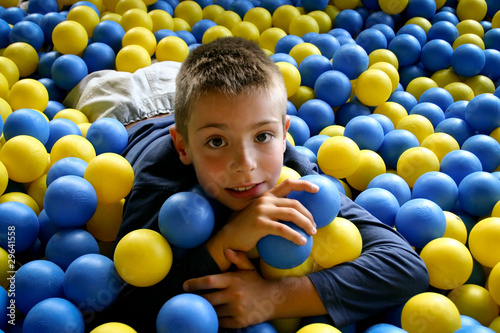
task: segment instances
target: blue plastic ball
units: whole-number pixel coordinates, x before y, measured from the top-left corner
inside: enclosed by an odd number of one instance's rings
[[[485,216],[491,214],[493,208],[500,198],[500,180],[489,172],[479,171],[467,175],[460,183],[458,187],[459,191],[459,195],[458,199],[462,208],[468,213],[474,216]]]
[[[286,35],[278,40],[276,43],[275,48],[275,53],[282,53],[289,54],[290,50],[296,45],[304,43],[304,41],[301,37],[294,35]]]
[[[99,42],[109,45],[116,54],[121,50],[122,46],[122,40],[125,33],[124,29],[120,24],[114,21],[108,20],[104,20],[97,24],[93,31],[92,39],[92,43]]]
[[[359,194],[355,199],[355,203],[361,206],[386,225],[393,227],[395,222],[395,217],[400,207],[400,205],[396,197],[392,193],[385,189],[376,187],[369,188]]]
[[[411,245],[417,248],[422,248],[429,242],[434,239],[442,237],[446,229],[446,217],[442,209],[437,204],[432,201],[427,199],[418,198],[416,199],[411,199],[401,206],[396,215],[395,222],[396,228]]]
[[[197,41],[195,37],[191,32],[184,30],[180,30],[176,31],[178,37],[182,39],[188,46],[197,43]]]
[[[242,20],[247,12],[254,7],[253,3],[247,0],[235,0],[229,5],[228,10],[232,11],[238,14]]]
[[[381,126],[382,126],[384,134],[384,136],[388,133],[394,130],[395,130],[394,125],[391,120],[387,116],[380,114],[370,114],[368,116],[378,121]]]
[[[340,28],[344,29],[349,32],[350,36],[354,38],[362,31],[364,24],[363,18],[360,13],[352,9],[344,9],[338,13],[333,23],[334,28]]]
[[[316,98],[320,99],[328,103],[332,108],[340,106],[344,104],[350,98],[351,92],[351,83],[349,78],[345,74],[340,71],[336,70],[333,70],[325,72],[318,77],[314,86],[314,90]],[[335,90],[335,94],[330,93]]]
[[[52,77],[51,70],[53,62],[60,56],[62,55],[60,52],[56,51],[50,51],[40,56],[38,66],[38,74],[43,78],[50,78]]]
[[[327,139],[331,136],[320,134],[312,136],[304,142],[303,146],[296,146],[296,149],[297,148],[301,147],[309,149],[314,155],[315,159],[320,146]]]
[[[54,234],[62,229],[62,228],[51,221],[46,214],[44,209],[43,209],[38,216],[39,224],[39,229],[38,238],[45,247],[46,245],[49,240]]]
[[[485,64],[480,74],[485,76],[489,78],[494,82],[500,79],[500,51],[493,49],[484,49],[485,60]]]
[[[373,29],[375,29],[381,31],[384,35],[386,37],[387,45],[390,43],[395,36],[394,27],[394,23],[391,25],[387,23],[378,23],[370,27]]]
[[[315,32],[308,32],[302,36],[302,40],[303,38],[304,42],[311,43],[312,40],[320,35],[319,33]]]
[[[378,150],[379,155],[380,155],[388,167],[395,170],[397,166],[398,159],[403,152],[410,148],[417,147],[420,145],[418,140],[416,136],[411,132],[407,130],[402,129],[398,129],[388,133],[384,135],[383,141]]]
[[[306,12],[316,11],[317,10],[322,11],[326,8],[328,4],[328,0],[301,0],[302,7],[306,10]]]
[[[4,20],[10,24],[13,25],[21,21],[26,17],[28,13],[23,9],[19,7],[10,7],[6,9],[0,14],[0,18]]]
[[[147,7],[148,11],[149,12],[153,10],[161,10],[165,11],[171,15],[173,18],[174,16],[174,12],[173,8],[168,2],[164,1],[156,1],[156,2],[152,4]]]
[[[480,133],[489,134],[495,129],[500,126],[500,98],[492,94],[479,94],[470,100],[465,109],[465,119],[472,128]]]
[[[477,156],[470,152],[466,150],[456,150],[450,152],[443,157],[440,164],[440,171],[448,175],[455,181],[456,185],[459,185],[462,180],[468,175],[474,172],[483,171],[481,162]]]
[[[406,89],[409,83],[414,79],[420,77],[429,77],[429,75],[427,71],[424,66],[420,63],[413,65],[409,65],[405,67],[401,67],[399,68],[400,80],[400,85],[404,88],[402,89]]]
[[[445,118],[458,118],[464,120],[465,120],[465,110],[467,106],[469,101],[465,100],[461,100],[454,102],[448,106],[445,110]]]
[[[193,192],[178,192],[167,199],[163,204],[160,210],[158,218],[158,222],[161,234],[166,238],[169,243],[175,246],[183,248],[193,248],[205,242],[213,231],[214,223],[214,213],[210,204],[204,197]]]
[[[59,5],[57,1],[55,0],[30,0],[28,4],[28,12],[31,13],[35,13],[46,14],[50,12],[58,12],[59,10]]]
[[[459,75],[466,77],[471,77],[479,74],[482,70],[485,64],[485,56],[483,50],[478,46],[474,44],[468,43],[459,46],[453,51],[450,64],[452,69]]]
[[[270,323],[268,322],[264,322],[262,323],[257,324],[249,326],[238,330],[242,333],[276,333],[278,332],[274,326]]]
[[[70,331],[76,333],[85,333],[85,322],[82,314],[78,308],[71,302],[63,298],[54,297],[41,301],[32,308],[25,318],[23,324],[23,332],[36,332],[40,333],[63,332]]]
[[[60,23],[66,20],[66,18],[62,13],[56,12],[52,12],[45,14],[41,19],[39,25],[44,33],[45,41],[46,45],[51,45],[53,44],[52,37],[52,33],[55,27],[56,26]]]
[[[300,153],[306,156],[311,163],[317,163],[317,154],[316,154],[309,148],[305,146],[295,146],[295,149]],[[310,140],[316,137],[311,137],[313,138],[307,139]],[[305,144],[308,142],[306,141],[307,142],[303,144]]]
[[[169,36],[173,36],[178,37],[177,33],[171,30],[167,29],[160,29],[154,33],[157,43],[163,39],[164,38]]]
[[[82,59],[84,60],[87,67],[89,73],[102,70],[111,70],[115,69],[115,61],[116,55],[113,49],[108,45],[104,43],[100,42],[93,42],[87,46],[82,55]]]
[[[482,134],[476,134],[467,139],[462,145],[461,149],[466,150],[471,152],[478,157],[481,162],[483,170],[487,172],[492,172],[496,170],[500,163],[500,144],[492,137],[488,135]]]
[[[452,136],[457,142],[460,146],[470,137],[474,134],[474,130],[472,128],[465,120],[458,118],[447,118],[441,122],[435,127],[435,132],[439,132],[446,133]]]
[[[494,28],[484,33],[483,40],[486,49],[494,49],[500,51],[500,28]]]
[[[333,56],[332,60],[332,64],[334,69],[343,73],[351,80],[356,79],[360,74],[368,69],[369,61],[368,55],[366,51],[360,45],[356,44],[345,44],[338,49]]]
[[[424,29],[420,26],[415,24],[406,24],[403,26],[397,31],[396,36],[403,34],[408,34],[414,36],[419,42],[422,48],[426,43],[427,41],[427,34]]]
[[[434,87],[427,90],[422,93],[419,99],[419,103],[424,103],[428,102],[436,105],[443,111],[447,110],[450,105],[454,103],[453,95],[443,88],[439,87]]]
[[[410,110],[409,114],[415,114],[422,115],[430,121],[434,128],[442,121],[446,118],[443,111],[439,106],[434,103],[430,102],[420,102]]]
[[[336,124],[345,127],[349,121],[355,118],[355,117],[364,115],[367,116],[371,114],[370,108],[363,104],[357,101],[349,101],[340,107],[336,112]]]
[[[310,43],[316,46],[320,51],[322,55],[329,59],[331,59],[340,46],[339,42],[333,35],[326,33],[322,33],[324,34],[319,34],[311,39]]]
[[[10,36],[11,26],[5,20],[1,19],[0,20],[0,47],[3,48],[7,47],[10,43],[9,34]]]
[[[451,64],[451,59],[453,52],[453,47],[447,42],[441,39],[435,39],[429,41],[422,47],[421,54],[421,61],[424,67],[428,70],[434,72],[440,70],[449,68]]]
[[[45,37],[43,31],[39,25],[30,21],[24,20],[15,24],[12,28],[10,32],[9,38],[11,43],[21,42],[26,43],[32,46],[37,51],[41,49],[45,41]]]
[[[348,37],[352,38],[351,34],[345,29],[343,28],[334,28],[327,33],[337,38],[342,36],[344,37]]]
[[[202,39],[205,32],[210,28],[217,25],[216,23],[211,20],[206,19],[202,19],[193,24],[192,29],[191,27],[191,32],[195,38],[197,43],[202,43]]]
[[[44,198],[44,206],[48,217],[61,227],[79,227],[88,222],[94,214],[97,207],[97,195],[92,185],[86,179],[73,175],[67,175],[54,180],[47,189]]]
[[[399,67],[404,67],[415,64],[420,58],[421,50],[421,45],[417,38],[412,35],[408,34],[401,34],[395,36],[389,44],[388,49],[393,52],[396,56],[399,62]]]
[[[41,78],[37,80],[44,85],[49,95],[49,100],[60,102],[62,102],[66,96],[66,91],[65,91],[56,85],[54,81],[50,78]]]
[[[395,21],[394,19],[391,15],[380,10],[376,11],[374,11],[370,13],[368,17],[365,20],[365,29],[373,28],[374,26],[379,24],[381,25],[385,25],[393,30],[395,25]]]
[[[26,263],[19,268],[15,275],[16,290],[15,292],[16,308],[24,314],[27,314],[31,308],[41,301],[53,297],[64,297],[63,286],[64,271],[59,266],[52,262],[47,260],[35,260]]]
[[[482,324],[480,322],[473,318],[469,316],[465,315],[460,315],[462,327],[473,326],[482,326]]]
[[[290,101],[288,99],[287,104],[287,115],[293,115],[297,116],[298,111],[294,104]]]
[[[293,57],[288,54],[284,53],[274,53],[274,54],[270,56],[270,58],[274,63],[281,62],[287,62],[293,65],[298,69],[299,66],[298,66],[297,62]]]
[[[446,42],[451,46],[459,36],[458,28],[457,30],[456,25],[448,21],[440,21],[432,24],[427,33],[427,41],[438,40],[442,40]]]
[[[310,55],[301,62],[299,66],[299,71],[301,75],[301,85],[313,88],[316,81],[319,76],[325,72],[333,69],[330,60],[326,57],[322,55]]]
[[[163,305],[158,314],[156,322],[156,333],[165,333],[177,330],[181,325],[183,330],[190,332],[196,332],[217,333],[219,324],[217,314],[211,304],[204,298],[198,295],[189,293],[185,293],[174,296]]]
[[[380,49],[387,49],[387,40],[384,34],[380,30],[368,28],[360,32],[356,38],[356,43],[360,46],[365,50],[368,55],[375,50]]]
[[[49,154],[55,142],[64,136],[69,135],[82,135],[80,128],[72,121],[68,119],[61,118],[57,118],[49,121],[49,137],[45,145],[46,148]]]
[[[56,59],[53,63],[51,71],[52,77],[57,86],[65,90],[70,90],[78,84],[82,79],[88,75],[88,68],[85,62],[81,57],[71,54],[64,54]]]
[[[79,158],[75,157],[66,157],[57,161],[52,165],[47,173],[46,184],[48,187],[55,180],[63,176],[69,175],[73,175],[78,176],[83,178],[84,176],[85,170],[88,164],[87,162]]]
[[[377,176],[371,180],[366,189],[375,188],[379,188],[386,189],[396,197],[400,206],[407,202],[407,201],[411,199],[411,190],[409,186],[405,180],[400,176],[396,174],[392,173],[385,173]]]
[[[395,102],[403,106],[406,110],[408,112],[418,103],[417,99],[410,93],[405,91],[396,91],[391,94],[391,95],[388,100],[388,102]]]
[[[81,6],[86,6],[91,8],[95,11],[99,18],[101,15],[99,10],[95,4],[89,1],[78,1],[71,5],[72,6],[68,9],[70,10],[74,8],[74,7]]]
[[[409,0],[405,10],[406,16],[410,18],[417,17],[421,17],[429,20],[435,15],[436,11],[436,2],[433,0]]]
[[[417,179],[412,189],[412,198],[422,198],[430,200],[437,204],[445,211],[451,211],[456,206],[458,198],[458,187],[454,180],[450,176],[443,172],[433,171],[424,174]]]
[[[298,116],[306,122],[309,128],[310,132],[310,137],[318,134],[326,127],[334,124],[335,118],[335,114],[331,106],[326,102],[320,99],[310,99],[301,105],[298,110]]]
[[[340,36],[336,37],[337,41],[338,41],[340,46],[342,46],[346,44],[356,44],[355,40],[352,37],[348,36]]]
[[[83,255],[92,253],[96,254],[99,253],[99,247],[95,238],[88,232],[82,229],[65,228],[57,232],[51,237],[47,243],[45,251],[46,259],[56,264],[64,270],[66,270],[73,261]]]
[[[30,248],[35,243],[39,229],[39,223],[36,213],[28,206],[22,203],[13,201],[9,201],[0,204],[0,247],[11,253],[20,253]],[[15,242],[12,241],[14,236]]]
[[[87,131],[86,138],[93,146],[97,155],[103,153],[112,153],[121,154],[125,148],[128,142],[128,135],[125,126],[115,118],[109,118],[105,117],[98,119],[91,124]]]
[[[213,4],[213,0],[195,0],[195,2],[199,4],[202,9],[211,4]],[[172,15],[171,15],[172,17],[174,16]]]
[[[89,253],[81,256],[75,259],[67,268],[64,275],[63,283],[63,287],[65,298],[73,302],[74,304],[78,304],[80,309],[87,312],[99,312],[107,308],[114,303],[123,287],[123,281],[116,271],[114,263],[111,259],[103,255],[95,253]]]
[[[295,144],[298,145],[303,145],[306,140],[310,138],[311,135],[309,127],[305,121],[301,118],[299,116],[295,116],[291,115],[290,118],[290,125],[288,131],[294,140]]]
[[[327,178],[321,175],[308,175],[300,178],[302,180],[306,180],[315,184],[319,187],[319,191],[315,193],[311,193],[304,191],[294,191],[288,194],[287,198],[298,200],[312,214],[317,227],[317,228],[321,228],[331,223],[338,214],[340,209],[340,195],[338,190],[334,183]]]
[[[462,327],[455,331],[453,332],[458,333],[495,333],[495,331],[485,326],[464,326],[466,327]]]
[[[378,151],[382,144],[384,140],[384,131],[382,127],[379,122],[375,119],[371,117],[367,116],[359,116],[352,119],[346,124],[344,132],[344,136],[350,138],[357,144],[360,149],[368,149],[374,151]]]
[[[441,10],[435,14],[430,21],[432,25],[433,25],[439,22],[446,21],[453,24],[455,26],[460,22],[456,15],[453,13],[449,11],[443,10]]]
[[[270,14],[273,15],[274,11],[281,6],[289,4],[289,1],[287,0],[261,0],[260,7],[262,7],[269,11]],[[217,0],[213,3],[218,4],[217,2],[221,0]],[[225,8],[226,10],[229,8]]]
[[[46,144],[49,138],[50,132],[49,124],[42,113],[38,111],[30,109],[19,109],[10,114],[4,122],[3,133],[6,140],[19,135],[26,135],[34,137],[44,144]]]

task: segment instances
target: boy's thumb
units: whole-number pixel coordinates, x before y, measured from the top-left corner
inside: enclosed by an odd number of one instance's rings
[[[255,270],[255,266],[253,264],[248,258],[245,252],[239,251],[235,251],[230,249],[226,249],[226,257],[230,262],[236,266],[238,270]]]

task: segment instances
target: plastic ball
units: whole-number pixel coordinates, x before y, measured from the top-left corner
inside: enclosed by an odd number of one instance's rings
[[[379,62],[385,62],[390,64],[395,67],[394,68],[398,69],[399,67],[399,62],[396,56],[393,52],[386,49],[380,49],[372,51],[369,55],[369,66],[371,66]]]
[[[262,32],[260,37],[259,40],[259,45],[261,48],[266,49],[274,53],[275,49],[275,46],[280,39],[287,35],[287,34],[283,29],[276,27],[271,27]]]
[[[117,120],[113,118],[100,118],[92,123],[87,132],[86,138],[94,146],[97,155],[104,153],[112,153],[121,154],[128,142],[128,135],[125,126]]]
[[[48,152],[51,152],[51,150],[56,141],[63,137],[67,135],[76,135],[80,136],[82,135],[81,131],[76,124],[72,121],[68,119],[61,118],[59,119],[54,119],[49,122],[49,127],[50,131],[49,138],[45,145]],[[94,155],[95,157],[95,150]]]
[[[474,93],[475,97],[481,94],[493,94],[495,91],[495,83],[488,77],[482,74],[467,78],[464,83],[470,87]]]
[[[499,307],[494,301],[487,289],[481,286],[473,284],[465,284],[454,289],[448,294],[448,298],[456,305],[461,314],[466,315],[480,322],[484,326],[489,325],[498,315],[499,311]]]
[[[281,72],[284,80],[287,92],[287,96],[289,97],[295,94],[300,86],[301,80],[300,72],[295,66],[287,62],[277,62],[276,64]]]
[[[478,262],[487,267],[494,267],[500,260],[500,250],[495,241],[500,231],[500,218],[496,217],[489,217],[479,221],[473,227],[469,235],[469,247],[473,256]]]
[[[85,322],[82,314],[78,308],[71,302],[63,298],[52,297],[44,300],[35,305],[26,316],[23,323],[23,331],[32,332],[46,332],[57,331],[62,332],[65,330],[70,329],[74,332],[83,333],[85,330]]]
[[[419,103],[424,103],[428,102],[433,103],[441,108],[442,111],[445,111],[450,105],[454,103],[453,96],[447,91],[443,88],[439,87],[434,87],[425,91],[421,94],[419,99]]]
[[[318,165],[324,173],[339,179],[342,179],[353,174],[359,166],[361,159],[360,150],[356,143],[350,138],[343,136],[335,136],[326,140],[319,148],[317,156]]]
[[[465,109],[465,119],[472,128],[482,133],[488,134],[496,128],[500,126],[500,99],[496,96],[492,94],[482,94],[477,96],[476,96],[470,100]]]
[[[382,158],[376,152],[369,150],[360,150],[360,160],[358,168],[350,175],[346,177],[348,184],[354,188],[359,191],[364,191],[367,187],[370,181],[377,176],[386,172],[386,167],[384,162]]]
[[[252,23],[244,21],[236,23],[231,30],[232,35],[236,37],[241,37],[246,39],[257,43],[259,41],[260,35],[258,28]]]
[[[343,73],[350,79],[348,80],[353,80],[359,77],[361,73],[365,72],[368,68],[369,61],[367,52],[360,46],[356,44],[345,44],[338,49],[333,56],[332,60],[332,64],[334,69]]]
[[[89,38],[93,37],[93,31],[94,29],[100,21],[100,15],[94,9],[89,6],[72,6],[69,11],[67,15],[67,20],[77,22],[81,24],[85,29]]]
[[[488,292],[489,290],[491,296],[498,305],[500,302],[500,264],[497,263],[492,269],[488,277]]]
[[[382,222],[389,226],[393,227],[395,223],[395,216],[400,207],[398,200],[392,193],[385,189],[376,187],[368,188],[356,197],[355,202],[356,203],[365,209]]]
[[[98,42],[94,42],[87,47],[83,53],[82,58],[85,62],[87,69],[89,73],[102,70],[113,70],[115,67],[115,59],[116,55],[112,48],[108,45],[104,43]]]
[[[5,121],[3,131],[5,139],[8,140],[18,135],[26,135],[31,136],[39,140],[42,144],[46,143],[49,137],[50,131],[48,122],[42,113],[32,109],[18,109],[17,111],[9,115]]]
[[[479,46],[472,44],[465,44],[459,46],[455,48],[451,56],[451,68],[458,74],[465,77],[471,77],[479,74],[482,70],[484,66],[485,62],[485,56],[483,50]]]
[[[43,31],[40,26],[36,23],[29,21],[24,20],[15,24],[10,31],[9,38],[11,43],[19,42],[23,42],[28,44],[32,46],[35,50],[39,50],[42,48],[45,39]]]
[[[4,164],[0,161],[0,195],[4,193],[8,185],[9,181],[8,172]]]
[[[55,26],[52,33],[52,39],[55,49],[63,54],[72,54],[77,55],[82,53],[87,46],[89,37],[87,32],[84,26],[78,22],[74,21],[63,21]]]
[[[49,101],[52,101],[57,102],[61,101],[65,98],[66,92],[55,84],[54,80],[49,78],[41,78],[37,80],[44,85],[48,93],[49,97]]]
[[[139,8],[132,8],[123,13],[121,17],[120,24],[124,28],[125,32],[136,27],[143,27],[151,31],[153,30],[153,20],[151,16],[146,11]]]
[[[336,328],[335,327],[328,324],[322,323],[313,323],[305,326],[304,326],[297,331],[297,333],[339,333],[342,331],[340,331]]]
[[[464,2],[460,1],[457,6],[456,9],[457,16],[461,21],[469,19],[477,21],[481,21],[486,15],[487,11],[487,5],[486,1],[482,0],[465,0]]]
[[[301,85],[311,87],[313,88],[317,78],[322,74],[327,71],[333,69],[330,60],[326,57],[322,55],[312,55],[305,58],[301,63],[299,69],[300,74],[301,78]]]
[[[398,102],[394,102],[389,100],[388,102],[383,103],[375,108],[372,114],[378,114],[383,115],[389,118],[393,124],[395,128],[399,122],[405,117],[408,116],[408,111],[403,105]],[[393,96],[399,92],[397,91],[390,96]],[[412,95],[408,95],[413,99],[415,99]],[[411,107],[410,103],[407,103],[409,108]],[[405,91],[400,93],[406,93]],[[415,103],[416,105],[416,99]]]
[[[380,323],[371,326],[364,332],[367,333],[383,333],[381,332],[390,333],[400,333],[407,332],[394,325],[386,323]]]
[[[128,45],[139,45],[145,48],[148,52],[150,56],[153,56],[156,50],[157,45],[155,36],[152,31],[144,27],[133,27],[125,32],[122,41],[122,46],[124,47]]]
[[[417,332],[423,329],[430,333],[447,332],[453,332],[457,330],[461,327],[461,322],[460,313],[454,303],[448,298],[441,294],[433,292],[425,292],[416,295],[409,299],[404,306],[401,315],[401,321],[402,329],[409,332]],[[416,316],[419,318],[425,318],[425,320],[415,320]],[[432,321],[432,325],[427,324]]]
[[[467,105],[469,101],[462,100],[460,101],[454,102],[448,106],[445,110],[445,117],[448,118],[459,118],[465,120],[465,110]]]
[[[459,200],[462,208],[469,214],[477,216],[482,216],[490,214],[497,201],[500,200],[500,180],[490,173],[482,171],[476,171],[464,177],[459,185]]]
[[[14,137],[4,144],[0,151],[0,160],[4,165],[7,170],[10,179],[22,183],[27,183],[33,181],[41,176],[45,171],[48,164],[48,158],[46,149],[40,141],[33,137],[25,135],[19,135]]]
[[[290,126],[288,130],[288,133],[290,133],[294,140],[296,145],[303,145],[306,140],[310,138],[310,136],[311,136],[309,127],[305,121],[301,118],[297,116],[290,116]]]
[[[371,117],[367,116],[359,116],[352,119],[347,123],[345,127],[344,136],[348,137],[354,141],[358,145],[359,149],[369,149],[373,151],[378,151],[382,144],[384,140],[384,131],[382,127],[379,122],[375,119]]]
[[[90,233],[82,229],[64,228],[57,231],[50,237],[46,245],[45,253],[46,259],[56,264],[64,270],[76,259],[83,255],[91,253],[99,253],[99,248],[97,242]]]
[[[398,59],[399,65],[403,67],[415,64],[419,59],[421,52],[421,48],[420,42],[412,35],[406,34],[402,34],[394,37],[388,46],[388,49],[394,53]]]
[[[399,82],[400,79],[399,74],[397,70],[392,64],[385,62],[380,61],[372,65],[370,65],[369,69],[377,69],[382,71],[390,77],[392,87],[391,92],[392,94],[397,89]]]
[[[214,26],[216,26],[216,24],[213,20],[207,19],[202,19],[194,24],[191,30],[191,32],[195,38],[197,43],[202,43],[202,39],[205,32],[210,28]]]
[[[426,69],[434,72],[443,69],[449,68],[451,64],[451,60],[453,52],[452,46],[447,42],[443,40],[439,39],[435,39],[428,42],[422,47],[421,54],[421,59],[422,63]]]
[[[342,28],[348,31],[352,37],[356,37],[361,31],[363,27],[364,21],[362,16],[356,11],[352,9],[345,9],[338,13],[335,19],[333,24],[334,28]]]
[[[124,47],[117,53],[115,61],[116,67],[118,71],[133,73],[139,69],[150,66],[151,64],[151,58],[148,51],[143,47],[139,45],[129,45]]]
[[[387,101],[392,93],[392,83],[391,79],[384,71],[377,69],[368,69],[359,75],[354,88],[356,96],[359,100],[359,101],[368,106],[377,106]]]
[[[169,273],[172,263],[172,251],[170,246],[163,236],[158,232],[148,229],[139,229],[130,232],[118,241],[113,257],[117,271],[122,279],[131,284],[138,287],[145,287],[153,285],[162,280]]]
[[[208,333],[216,333],[218,330],[218,317],[212,305],[204,298],[198,295],[189,293],[184,293],[173,297],[166,302],[159,311],[156,322],[156,331],[159,333],[165,333],[176,329],[181,322],[183,327],[190,331],[204,331]]]
[[[451,151],[460,149],[460,148],[457,142],[450,134],[437,132],[432,134],[431,134],[422,141],[421,146],[429,149],[435,153],[441,163],[444,156],[445,156]]]
[[[332,70],[324,73],[319,76],[316,81],[314,87],[314,91],[316,98],[323,100],[328,103],[332,107],[337,107],[343,105],[350,98],[351,92],[351,83],[347,75],[337,70]],[[331,94],[332,89],[336,91],[336,94]]]
[[[411,191],[407,183],[399,176],[393,173],[385,173],[377,176],[371,180],[366,189],[377,188],[384,189],[388,191],[393,194],[398,201],[400,206],[407,202],[407,201],[411,199]]]
[[[445,117],[443,110],[437,105],[431,102],[420,102],[410,110],[409,115],[419,115],[423,116],[429,120],[434,128],[442,121],[446,118]]]
[[[481,162],[477,156],[470,152],[466,150],[454,150],[445,155],[441,161],[440,170],[444,173],[448,174],[454,180],[457,185],[467,176],[472,173],[482,171],[482,167]]]
[[[100,42],[108,45],[112,48],[115,53],[118,53],[122,47],[122,39],[125,33],[124,29],[119,23],[112,21],[100,21],[94,29],[92,39],[93,43]]]
[[[107,333],[111,332],[122,333],[138,333],[134,329],[127,325],[122,323],[116,322],[111,322],[100,325],[89,332],[92,333]]]
[[[322,129],[326,127],[334,124],[335,116],[334,112],[332,108],[329,104],[322,100],[318,99],[311,99],[302,104],[298,110],[297,115],[305,121],[309,127],[311,136],[317,135]]]
[[[483,171],[489,172],[493,172],[497,168],[500,163],[500,143],[490,136],[483,134],[476,134],[467,139],[462,145],[462,149],[469,151],[476,155],[480,160],[482,165]]]
[[[24,108],[37,110],[38,111],[43,112],[47,106],[49,98],[48,92],[44,85],[40,82],[36,80],[32,79],[21,79],[12,85],[9,96],[9,102],[11,106],[13,111]],[[30,99],[27,99],[26,96],[30,96]]]
[[[79,176],[83,178],[85,170],[88,164],[88,163],[78,158],[74,157],[66,157],[56,162],[52,165],[47,173],[46,183],[48,187],[54,180],[60,177],[67,175],[72,175]]]
[[[174,9],[174,16],[184,19],[191,27],[199,20],[203,19],[203,13],[202,9],[200,5],[194,1],[183,1],[177,5]]]
[[[253,7],[246,12],[243,18],[243,21],[249,22],[254,24],[258,29],[260,33],[269,28],[273,26],[272,23],[272,15],[265,8],[257,7]]]
[[[87,65],[84,60],[80,57],[76,55],[70,54],[66,54],[57,58],[54,62],[52,66],[51,71],[52,77],[56,85],[62,89],[66,90],[70,90],[78,84],[82,79],[88,75],[88,69]]]
[[[16,42],[7,46],[3,52],[2,56],[12,61],[17,67],[20,77],[24,78],[28,77],[36,71],[38,64],[39,59],[37,51],[33,48],[30,44],[22,42]],[[8,77],[9,83],[10,81]]]
[[[122,221],[124,200],[119,200],[121,201],[110,203],[98,202],[95,214],[92,217],[86,224],[87,231],[98,240],[105,242],[113,242],[116,238]]]
[[[156,57],[158,61],[173,61],[182,62],[186,58],[189,53],[189,48],[185,41],[178,37],[174,36],[169,36],[162,39],[158,44],[156,50]]]
[[[449,21],[440,21],[434,23],[429,30],[427,36],[428,41],[439,40],[443,41],[452,46],[455,40],[459,37],[459,33],[457,28],[455,24]]]
[[[474,133],[473,129],[469,126],[465,120],[458,118],[448,118],[439,123],[436,127],[435,132],[441,132],[446,133],[452,136],[457,142],[461,146],[467,139],[471,137]]]
[[[10,253],[15,249],[15,253],[19,253],[28,249],[35,243],[39,229],[39,224],[37,216],[33,210],[28,206],[22,203],[13,201],[0,203],[0,245]],[[15,234],[15,244],[9,241]]]

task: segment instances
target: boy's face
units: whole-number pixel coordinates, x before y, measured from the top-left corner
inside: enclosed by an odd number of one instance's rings
[[[189,139],[188,146],[175,128],[171,131],[175,146],[180,155],[181,161],[185,164],[193,164],[200,184],[205,191],[227,207],[235,211],[241,210],[266,191],[275,186],[280,175],[283,162],[283,153],[286,147],[286,130],[289,125],[289,116],[283,125],[283,118],[274,101],[265,94],[246,94],[230,97],[217,93],[211,93],[200,98],[194,106],[187,128]]]

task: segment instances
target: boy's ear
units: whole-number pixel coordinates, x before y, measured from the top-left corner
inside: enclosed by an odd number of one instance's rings
[[[177,129],[175,125],[172,125],[169,130],[173,141],[174,146],[179,155],[180,160],[183,164],[188,165],[192,163],[191,157],[186,143],[180,132]]]
[[[285,129],[284,133],[283,142],[284,146],[283,151],[283,153],[286,149],[287,133],[290,126],[290,116],[288,115],[286,115],[285,120]]]

